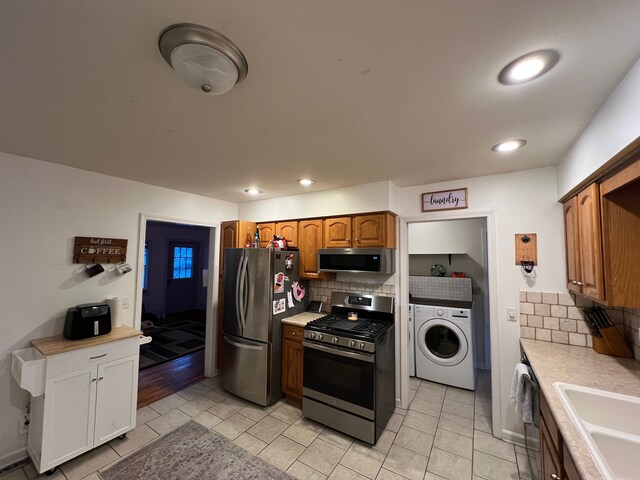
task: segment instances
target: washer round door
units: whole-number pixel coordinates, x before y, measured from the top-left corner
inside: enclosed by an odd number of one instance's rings
[[[455,366],[464,360],[468,352],[468,344],[467,339],[462,330],[455,324],[447,320],[437,318],[426,321],[419,329],[416,335],[416,342],[422,354],[435,364],[442,366]]]

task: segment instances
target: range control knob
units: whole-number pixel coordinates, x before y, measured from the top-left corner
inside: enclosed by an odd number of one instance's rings
[[[332,342],[332,343],[337,344],[339,342],[339,338],[337,337],[333,337]]]
[[[442,316],[444,315],[444,311],[442,310],[437,310],[437,312],[436,312],[438,316]]]
[[[365,346],[364,342],[360,342],[359,347],[360,349],[364,349],[365,347]]]
[[[315,339],[316,338],[316,334],[313,332],[311,332],[309,336],[311,339]]]
[[[323,338],[323,334],[321,334],[319,333],[317,337],[319,339],[317,340],[322,340]]]
[[[352,339],[349,343],[349,346],[353,348],[354,347],[356,346],[356,342],[353,340]]]

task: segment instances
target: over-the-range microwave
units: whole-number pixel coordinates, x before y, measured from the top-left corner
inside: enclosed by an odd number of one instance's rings
[[[320,272],[342,272],[394,274],[394,265],[395,251],[387,248],[327,248],[318,250],[318,263]]]

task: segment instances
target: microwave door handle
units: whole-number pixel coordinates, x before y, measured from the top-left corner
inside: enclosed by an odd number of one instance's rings
[[[370,363],[374,363],[374,356],[369,354],[364,354],[357,352],[353,352],[340,349],[333,347],[328,347],[305,341],[303,341],[302,344],[304,348],[308,348],[325,352],[330,354],[363,361]]]

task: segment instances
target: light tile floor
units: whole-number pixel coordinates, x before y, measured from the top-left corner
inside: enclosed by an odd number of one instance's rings
[[[478,389],[474,392],[412,378],[410,382],[411,403],[408,410],[396,409],[379,441],[372,447],[316,423],[304,419],[299,409],[282,401],[266,408],[250,404],[221,390],[218,378],[211,378],[143,408],[138,411],[138,426],[123,440],[114,440],[61,466],[52,476],[46,477],[51,480],[98,480],[97,473],[161,435],[192,419],[221,434],[243,448],[301,480],[331,479],[426,480],[523,480],[531,478],[525,449],[494,438],[491,434],[491,419],[490,378],[488,372],[479,372]],[[38,476],[33,466],[29,465],[1,476],[1,480],[30,480]]]

